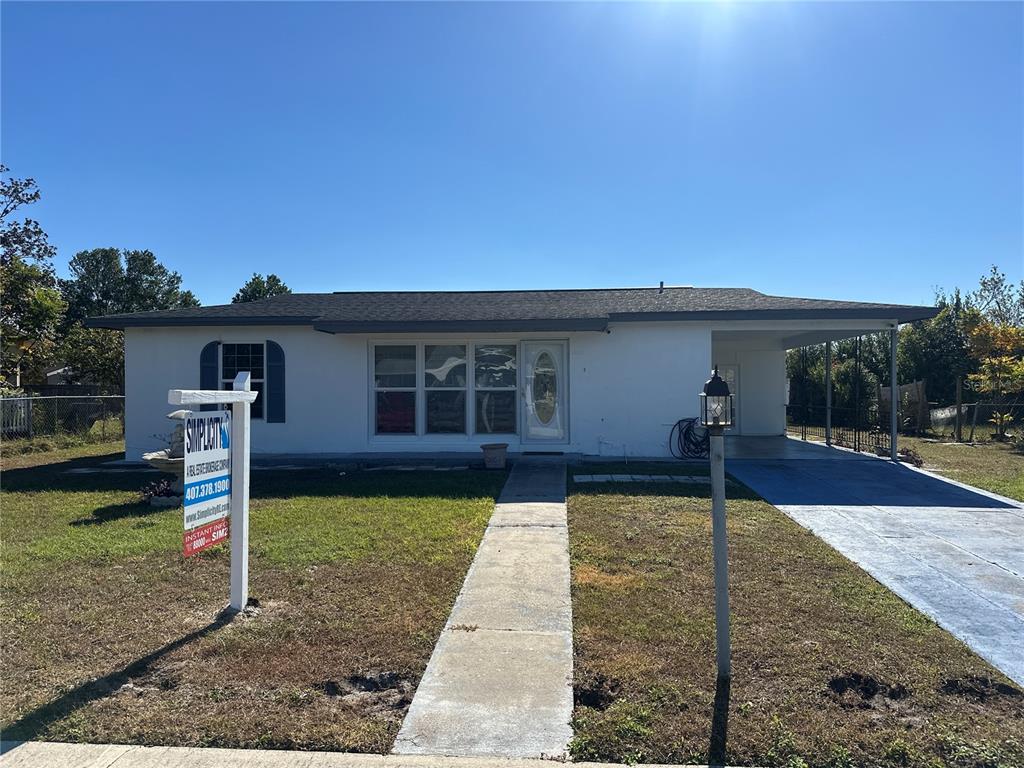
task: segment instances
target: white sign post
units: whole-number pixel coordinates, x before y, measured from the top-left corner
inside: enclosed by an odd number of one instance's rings
[[[249,372],[239,372],[235,378],[232,390],[169,390],[168,402],[173,405],[195,406],[231,404],[231,416],[227,420],[230,431],[228,436],[230,469],[229,489],[230,493],[231,582],[230,589],[230,608],[235,611],[243,611],[248,600],[248,531],[250,432],[250,406],[259,394],[251,388]],[[198,425],[196,429],[202,431],[212,424],[222,425],[227,412],[202,412],[189,417]],[[217,473],[217,467],[224,457],[220,452],[208,468],[213,478]],[[223,435],[211,439],[219,445],[207,444],[212,450],[224,451]],[[203,487],[211,494],[223,492],[223,485],[212,484]],[[186,477],[186,522],[189,512],[188,495],[189,477]],[[212,499],[223,505],[223,495]],[[196,481],[208,482],[209,478],[204,476]],[[222,534],[216,541],[224,540]],[[196,497],[195,502],[205,501]],[[197,491],[198,495],[207,491]]]

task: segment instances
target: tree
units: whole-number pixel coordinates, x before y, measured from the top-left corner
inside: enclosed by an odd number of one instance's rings
[[[991,421],[996,427],[995,438],[1005,440],[1007,428],[1013,420],[1012,412],[1004,407],[1012,397],[1016,399],[1024,390],[1024,327],[997,323],[984,319],[971,329],[969,341],[974,356],[978,361],[978,371],[967,376],[970,386],[981,394],[988,396],[991,402],[1005,408],[994,412]]]
[[[926,381],[927,393],[930,400],[941,403],[952,403],[956,398],[956,382],[977,370],[977,358],[972,354],[969,342],[970,331],[981,319],[980,311],[965,302],[958,290],[949,296],[939,293],[936,304],[941,308],[936,318],[905,326],[901,329],[898,350],[899,378],[905,382],[922,379]]]
[[[60,281],[61,291],[68,306],[65,321],[66,329],[92,316],[198,306],[199,302],[191,292],[181,289],[182,276],[160,264],[153,253],[147,250],[122,250],[115,248],[100,248],[77,253],[69,263],[70,279]]]
[[[268,274],[266,278],[255,272],[250,279],[245,283],[232,299],[232,303],[244,303],[291,293],[291,289],[274,274]]]
[[[970,295],[971,303],[989,319],[998,325],[1014,326],[1019,327],[1024,326],[1024,279],[1016,286],[1007,281],[1006,275],[993,264],[989,273],[981,278],[978,290]]]
[[[90,381],[107,388],[121,389],[123,385],[123,335],[120,331],[84,328],[81,321],[92,316],[198,306],[199,302],[191,292],[181,289],[181,276],[158,262],[154,254],[147,250],[122,250],[115,248],[100,248],[80,252],[73,257],[69,265],[72,278],[60,281],[61,291],[67,304],[59,355],[68,366],[73,379]]]
[[[56,251],[38,223],[32,219],[10,220],[17,208],[37,202],[41,195],[34,179],[5,178],[0,184],[0,338],[0,385],[18,384],[23,373],[44,363],[53,347],[64,305],[59,292],[52,262]],[[0,174],[7,174],[8,168],[0,163]]]

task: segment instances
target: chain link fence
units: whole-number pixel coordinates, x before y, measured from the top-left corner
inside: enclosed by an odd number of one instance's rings
[[[997,402],[961,403],[959,424],[962,439],[969,442],[999,438],[1012,434],[1024,433],[1024,402]],[[930,432],[937,436],[954,437],[957,425],[957,406],[954,404],[943,406],[932,403],[929,414],[930,422]]]
[[[0,437],[6,443],[51,438],[70,438],[83,442],[104,442],[124,438],[124,396],[24,396],[0,398]]]

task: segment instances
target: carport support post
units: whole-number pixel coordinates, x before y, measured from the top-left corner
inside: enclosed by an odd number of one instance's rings
[[[898,460],[897,437],[898,433],[898,413],[899,391],[897,381],[897,352],[898,324],[894,324],[890,330],[890,457],[893,462]]]
[[[237,612],[244,609],[248,601],[249,504],[249,474],[250,452],[249,440],[250,418],[250,402],[233,402],[232,407],[231,468],[231,502],[230,547],[231,554],[230,609]],[[236,391],[251,391],[250,372],[237,373],[232,388]]]
[[[726,525],[724,462],[724,443],[723,428],[719,426],[709,426],[710,452],[710,465],[712,496],[712,523],[715,595],[716,645],[718,676],[719,680],[729,680],[731,676],[728,586],[728,559]]]
[[[825,437],[826,445],[831,446],[832,442],[832,384],[831,341],[825,341],[825,382],[826,410]]]

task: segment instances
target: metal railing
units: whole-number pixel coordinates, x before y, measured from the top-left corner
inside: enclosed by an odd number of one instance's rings
[[[889,452],[891,443],[886,413],[881,413],[876,406],[858,409],[837,407],[831,408],[831,444],[855,450],[885,455]],[[786,409],[787,432],[804,440],[810,439],[825,442],[827,438],[827,415],[825,406],[788,405]]]
[[[124,438],[124,396],[99,396],[25,396],[0,398],[0,436],[6,441],[41,437],[72,436],[88,441],[104,441]]]

